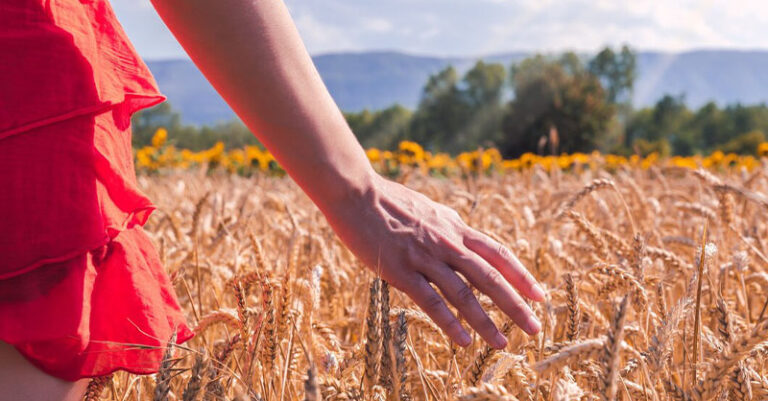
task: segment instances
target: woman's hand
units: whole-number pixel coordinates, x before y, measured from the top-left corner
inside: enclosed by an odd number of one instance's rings
[[[541,325],[518,292],[536,301],[544,300],[544,293],[532,276],[509,250],[491,238],[467,226],[456,211],[402,185],[385,179],[373,172],[369,184],[365,190],[344,200],[322,208],[331,225],[342,240],[362,261],[375,270],[389,283],[407,294],[460,346],[470,345],[471,338],[447,306],[443,298],[456,307],[466,321],[492,346],[502,349],[506,344],[506,340],[482,308],[471,289],[457,273],[464,277],[475,287],[490,297],[496,305],[527,333],[534,334],[540,330]],[[439,295],[429,283],[436,284],[443,296]]]
[[[523,266],[508,250],[486,236],[466,226],[456,212],[398,184],[385,180],[374,172],[363,150],[321,80],[282,1],[229,0],[225,2],[205,0],[152,0],[158,12],[200,70],[297,183],[322,210],[336,231],[353,252],[394,286],[408,294],[458,344],[467,346],[471,339],[447,307],[443,299],[428,283],[434,283],[474,329],[493,346],[503,347],[507,340],[498,331],[458,273],[487,295],[526,332],[535,334],[541,326],[514,287],[530,299],[543,300],[543,293]]]

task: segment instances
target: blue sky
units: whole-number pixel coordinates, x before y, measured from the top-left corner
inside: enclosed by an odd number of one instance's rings
[[[474,56],[513,51],[593,51],[603,46],[627,43],[640,50],[678,51],[703,48],[734,49],[768,49],[768,1],[683,0],[675,1],[641,0],[632,1],[584,0],[375,0],[285,0],[311,54],[343,51],[396,50],[417,54],[449,56]],[[112,0],[113,8],[139,53],[147,59],[158,59],[187,57],[157,15],[148,0]]]

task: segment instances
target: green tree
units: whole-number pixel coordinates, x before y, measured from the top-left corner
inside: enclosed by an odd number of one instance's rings
[[[698,150],[710,149],[728,141],[728,137],[732,135],[728,126],[728,116],[713,102],[709,102],[697,110],[693,115],[689,124],[691,133],[689,136],[692,143],[687,147],[688,149],[678,147],[680,152],[687,153],[692,153],[693,148]]]
[[[595,56],[589,63],[588,68],[591,73],[600,79],[603,86],[606,90],[606,96],[608,101],[615,104],[628,104],[631,100],[636,74],[637,63],[635,54],[628,46],[624,45],[618,53],[614,52],[610,47],[606,47]]]
[[[700,145],[696,131],[689,128],[692,114],[685,104],[684,96],[677,96],[665,95],[653,108],[641,110],[633,115],[627,126],[627,136],[628,144],[634,147],[636,141],[643,140],[651,143],[664,140],[671,144],[673,154],[689,154],[698,150]]]
[[[132,143],[133,147],[141,147],[149,144],[153,135],[158,128],[163,127],[170,131],[174,130],[181,126],[180,120],[181,120],[180,114],[174,111],[167,101],[150,108],[142,110],[134,114],[131,119],[132,131]]]
[[[746,154],[754,153],[757,147],[765,138],[763,133],[768,131],[768,107],[763,104],[747,106],[739,104],[731,105],[721,108],[712,101],[695,110],[689,110],[685,104],[684,97],[666,95],[651,108],[645,108],[634,112],[627,126],[627,136],[634,149],[639,151],[655,146],[661,141],[666,141],[671,144],[673,153],[683,155],[698,153],[706,154],[716,150]]]
[[[536,151],[538,142],[542,136],[546,136],[552,127],[556,128],[559,135],[560,152],[591,151],[600,145],[608,124],[614,114],[614,109],[607,101],[606,94],[597,78],[585,69],[578,57],[572,53],[566,53],[562,58],[554,60],[540,55],[525,60],[511,69],[512,85],[514,92],[514,98],[510,103],[503,123],[504,135],[502,150],[507,155],[518,155],[524,152]]]
[[[724,133],[719,139],[723,142],[743,133],[754,130],[768,131],[768,108],[763,104],[749,106],[745,106],[740,104],[726,106],[722,111],[725,116],[726,126]]]
[[[199,126],[181,124],[181,115],[174,110],[167,101],[151,108],[139,111],[132,116],[132,147],[140,147],[149,145],[156,130],[161,127],[165,128],[168,132],[168,143],[177,147],[196,151],[210,148],[218,142],[222,142],[228,148],[238,148],[247,145],[255,145],[260,143],[249,129],[239,120],[234,120],[218,124],[214,126]]]
[[[459,135],[469,113],[469,109],[463,100],[461,91],[458,86],[459,80],[456,70],[450,66],[430,77],[422,92],[422,96],[411,126],[411,139],[417,141],[428,148],[435,149],[445,149],[452,139]]]
[[[420,104],[414,115],[410,131],[410,138],[425,145],[428,149],[452,152],[457,152],[482,146],[493,146],[501,137],[501,124],[504,112],[503,99],[506,77],[505,68],[499,64],[490,64],[479,61],[460,79],[454,67],[449,67],[430,77],[423,90]]]
[[[350,127],[364,147],[374,147],[386,149],[390,149],[395,148],[400,141],[406,138],[413,112],[398,104],[392,106],[383,110],[371,112],[367,110],[357,113],[344,113],[345,117]]]
[[[247,145],[258,145],[259,142],[250,130],[239,120],[233,120],[212,126],[203,126],[198,129],[179,130],[177,146],[190,149],[197,150],[207,149],[214,146],[218,142],[224,143],[225,147],[229,149],[234,148],[241,148]],[[169,142],[173,136],[169,135]]]
[[[502,124],[504,113],[504,107],[503,98],[507,76],[505,67],[500,64],[489,64],[478,61],[465,75],[462,81],[463,93],[463,98],[469,111],[459,135],[453,138],[447,150],[455,152],[476,148],[480,146],[486,147],[497,146],[502,137]]]
[[[684,96],[675,97],[667,95],[658,101],[652,113],[653,124],[654,130],[646,137],[654,141],[663,137],[673,136],[684,131],[687,119],[690,118],[690,113],[685,104]]]
[[[473,109],[479,109],[500,103],[506,78],[506,72],[504,66],[500,64],[487,64],[479,60],[464,76],[463,81],[465,87],[464,92],[464,96],[469,106]]]
[[[739,135],[722,145],[721,150],[726,153],[749,154],[755,154],[758,148],[759,144],[766,141],[765,134],[759,130],[755,130]]]

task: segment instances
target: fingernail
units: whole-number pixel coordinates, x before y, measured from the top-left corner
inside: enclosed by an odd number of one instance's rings
[[[459,339],[458,344],[463,347],[465,347],[469,346],[471,342],[471,338],[467,332],[463,331],[459,334]]]
[[[538,284],[534,283],[531,288],[532,288],[532,292],[533,298],[535,301],[542,302],[545,300],[545,293],[541,286]]]
[[[535,316],[531,315],[528,319],[525,324],[525,331],[530,335],[534,335],[538,333],[541,329],[541,324],[540,322]]]
[[[507,346],[507,340],[505,337],[502,333],[497,331],[496,335],[493,341],[493,346],[498,349],[501,349]]]

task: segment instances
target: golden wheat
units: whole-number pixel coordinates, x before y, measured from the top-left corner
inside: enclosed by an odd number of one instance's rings
[[[297,401],[302,400],[663,400],[768,399],[768,240],[768,180],[764,180],[766,166],[750,174],[625,167],[616,172],[584,170],[567,173],[536,168],[519,172],[435,178],[411,172],[402,182],[459,211],[465,220],[511,249],[548,291],[548,301],[531,305],[545,324],[542,333],[531,338],[520,332],[484,295],[478,298],[496,324],[505,329],[509,341],[505,350],[491,350],[477,335],[468,349],[457,347],[407,297],[382,282],[344,247],[311,201],[287,178],[188,171],[138,177],[143,189],[160,207],[144,228],[156,242],[196,337],[182,346],[171,344],[155,379],[118,372],[110,379],[94,379],[88,391],[88,400],[105,399],[125,401],[144,399]]]

